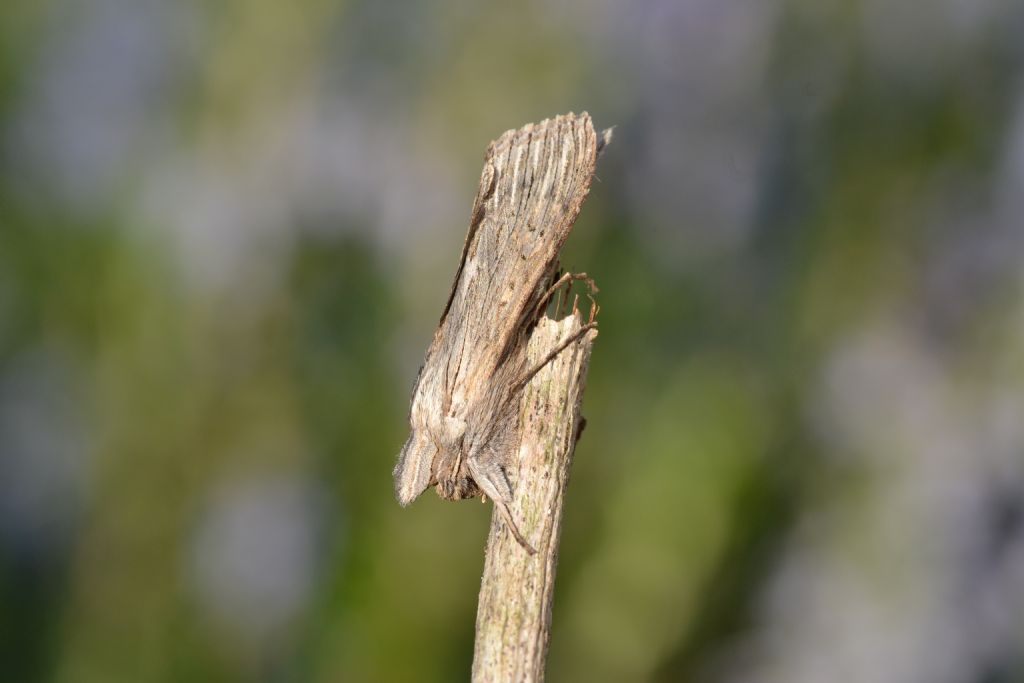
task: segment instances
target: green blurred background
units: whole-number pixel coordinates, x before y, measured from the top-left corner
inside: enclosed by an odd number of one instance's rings
[[[602,317],[583,406],[589,424],[577,450],[565,521],[548,670],[550,681],[880,682],[999,683],[1024,679],[1024,5],[1012,0],[910,0],[819,3],[808,0],[569,0],[499,4],[452,0],[402,4],[364,0],[6,0],[0,9],[0,679],[7,681],[454,681],[468,678],[478,583],[490,506],[444,503],[430,493],[404,510],[392,498],[391,467],[406,435],[409,389],[450,286],[486,144],[505,130],[575,109],[617,129],[562,261],[598,279]]]

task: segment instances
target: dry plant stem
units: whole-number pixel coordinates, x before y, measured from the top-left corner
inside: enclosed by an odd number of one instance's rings
[[[510,510],[538,552],[532,556],[517,542],[497,511],[493,513],[479,598],[472,681],[543,681],[551,618],[551,611],[565,491],[574,449],[581,425],[580,407],[592,343],[598,332],[588,328],[578,312],[559,321],[542,318],[531,336],[527,352],[531,363],[539,363],[564,340],[581,335],[539,370],[526,386],[520,404],[522,430],[516,460],[507,467],[516,491]]]

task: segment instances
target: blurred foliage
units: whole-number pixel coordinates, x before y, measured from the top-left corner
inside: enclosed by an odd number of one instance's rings
[[[451,0],[422,3],[53,1],[5,3],[0,22],[0,679],[15,681],[444,681],[468,678],[481,553],[490,507],[443,503],[430,494],[405,511],[391,497],[391,467],[405,433],[408,390],[450,283],[484,147],[503,130],[569,110],[589,110],[599,126],[618,125],[562,262],[597,278],[602,321],[584,399],[588,426],[578,449],[567,506],[549,661],[550,680],[1024,681],[1024,379],[1021,277],[1024,248],[1024,96],[1021,7],[1005,2],[693,2],[476,4]]]

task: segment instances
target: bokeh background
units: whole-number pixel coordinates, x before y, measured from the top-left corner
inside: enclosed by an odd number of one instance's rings
[[[390,470],[405,435],[409,389],[450,286],[486,144],[505,130],[570,110],[589,110],[599,127],[618,126],[562,262],[598,279],[602,314],[583,409],[590,422],[578,448],[567,505],[549,662],[551,681],[877,682],[992,683],[1024,680],[1024,5],[1012,0],[689,0],[393,3],[370,0],[5,0],[0,10],[0,678],[6,681],[452,681],[469,677],[476,598],[490,506],[444,503],[429,493],[407,510],[393,502]]]

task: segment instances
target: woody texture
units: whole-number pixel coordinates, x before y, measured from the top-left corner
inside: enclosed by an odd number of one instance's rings
[[[410,432],[394,470],[396,498],[406,506],[431,485],[444,500],[486,497],[495,503],[478,606],[473,681],[542,680],[546,655],[564,495],[574,448],[583,426],[580,408],[586,371],[597,330],[594,282],[583,273],[561,273],[558,257],[588,194],[599,153],[610,138],[610,131],[597,135],[588,114],[567,114],[507,132],[489,145],[453,285],[412,392]],[[582,281],[590,301],[586,317],[579,310],[579,294],[571,294],[572,281]]]

